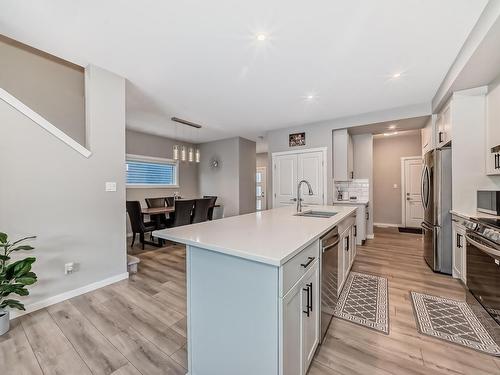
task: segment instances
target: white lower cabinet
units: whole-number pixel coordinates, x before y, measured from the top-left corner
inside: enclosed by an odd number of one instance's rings
[[[319,261],[316,260],[307,272],[283,298],[283,367],[282,375],[302,375],[306,374],[313,357],[319,341],[320,318],[319,287]]]
[[[452,247],[453,251],[452,256],[452,274],[454,278],[457,278],[462,280],[465,285],[466,281],[466,242],[465,238],[466,232],[466,228],[462,226],[459,220],[454,219],[453,223],[452,236]]]

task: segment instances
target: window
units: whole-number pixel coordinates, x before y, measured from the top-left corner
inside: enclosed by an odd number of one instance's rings
[[[145,188],[164,187],[178,187],[178,165],[176,161],[169,159],[151,157],[135,155],[126,155],[126,181],[127,187]]]

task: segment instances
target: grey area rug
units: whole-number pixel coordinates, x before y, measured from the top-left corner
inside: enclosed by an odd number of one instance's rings
[[[411,296],[418,329],[421,333],[472,349],[496,356],[500,356],[500,347],[493,339],[473,312],[466,302],[458,301],[415,292],[411,291]]]
[[[387,279],[382,277],[354,272],[350,272],[336,306],[334,316],[389,335],[388,291],[388,286]]]

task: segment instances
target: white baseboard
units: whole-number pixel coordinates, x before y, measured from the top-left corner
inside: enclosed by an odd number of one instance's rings
[[[375,238],[374,234],[367,234],[366,237],[368,239],[374,239]]]
[[[401,226],[401,224],[385,223],[373,223],[374,226],[379,227],[393,227],[397,228]]]
[[[10,310],[10,320],[47,307],[69,299],[92,291],[106,286],[128,278],[130,273],[126,272],[121,274],[99,281],[93,283],[76,289],[72,290],[50,297],[46,299],[26,306],[26,311],[16,310]]]

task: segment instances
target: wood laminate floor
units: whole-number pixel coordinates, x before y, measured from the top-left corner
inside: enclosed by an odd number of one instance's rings
[[[112,374],[117,375],[186,374],[186,309],[185,250],[183,246],[172,245],[164,248],[142,252],[138,247],[129,250],[141,258],[139,273],[129,279],[16,319],[10,332],[0,338],[0,374]],[[326,340],[317,353],[309,373],[310,375],[367,374],[500,374],[500,359],[422,335],[417,332],[409,294],[413,290],[461,300],[465,300],[465,291],[462,285],[451,277],[435,274],[426,266],[422,258],[420,236],[410,234],[401,234],[392,229],[378,229],[374,240],[368,241],[366,246],[358,247],[358,255],[353,267],[355,271],[385,276],[389,279],[390,335],[385,335],[336,318],[332,322]]]

